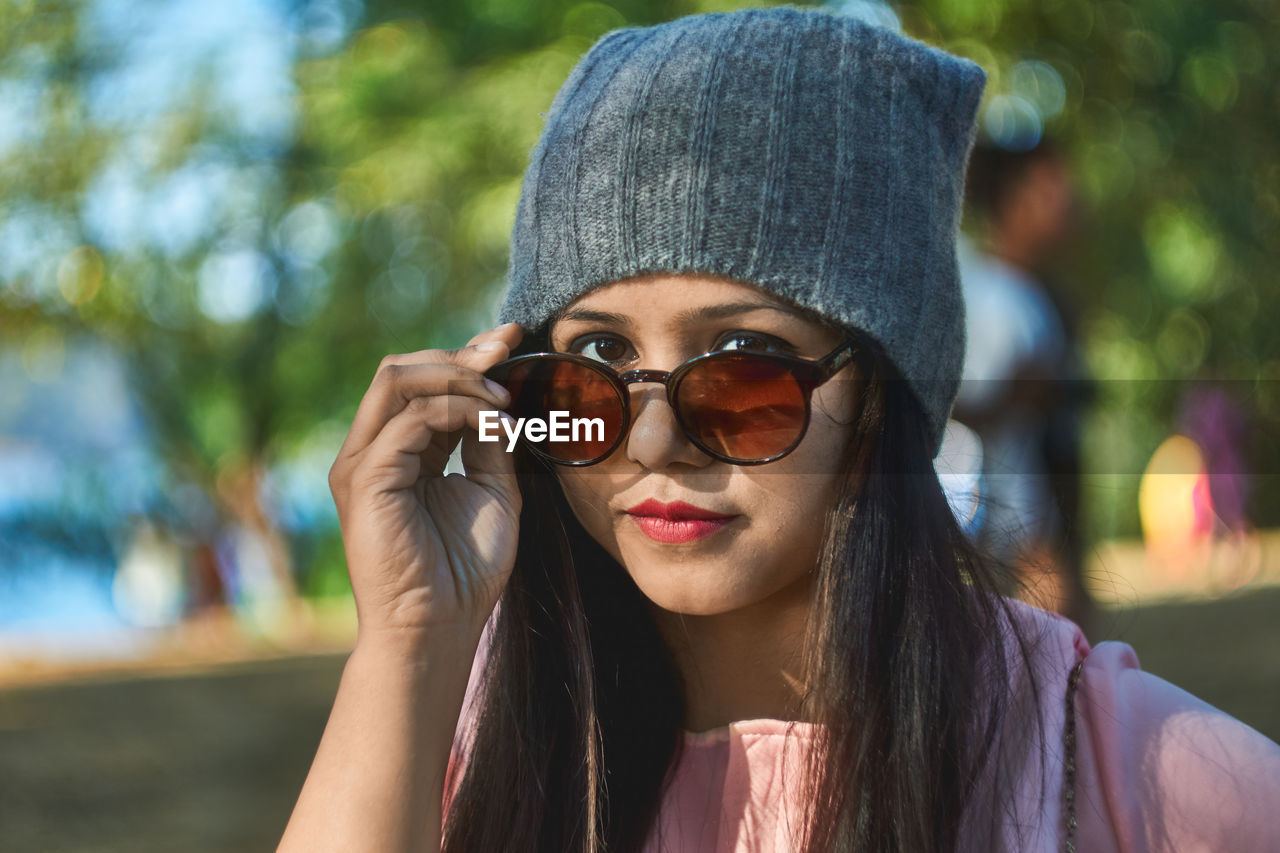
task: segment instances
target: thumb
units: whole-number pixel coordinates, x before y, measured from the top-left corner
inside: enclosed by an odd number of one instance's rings
[[[461,461],[467,478],[497,494],[518,513],[521,506],[521,495],[514,467],[514,453],[508,452],[506,436],[500,431],[497,441],[480,442],[478,430],[469,429],[464,431],[461,444]],[[505,412],[499,415],[504,419],[509,419]]]

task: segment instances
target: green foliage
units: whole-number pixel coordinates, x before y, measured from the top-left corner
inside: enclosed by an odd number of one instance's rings
[[[40,235],[41,263],[0,283],[0,335],[42,353],[54,338],[90,333],[110,339],[133,362],[160,447],[174,468],[211,491],[227,464],[287,461],[319,436],[341,436],[382,354],[461,344],[489,324],[500,288],[521,174],[556,89],[590,42],[609,29],[750,4],[719,0],[592,2],[504,0],[370,3],[363,26],[332,53],[301,57],[295,65],[297,133],[284,151],[247,144],[199,78],[143,129],[92,121],[86,92],[120,60],[106,44],[85,53],[81,3],[0,1],[0,79],[38,88],[28,134],[0,152],[0,224],[22,220]],[[1106,380],[1088,431],[1091,473],[1127,475],[1091,493],[1097,535],[1136,533],[1136,476],[1169,428],[1181,391],[1177,381],[1209,376],[1258,381],[1251,400],[1261,424],[1280,419],[1280,340],[1270,331],[1276,298],[1275,247],[1280,237],[1280,98],[1280,20],[1264,0],[1172,5],[1161,0],[921,0],[896,6],[908,33],[977,60],[989,72],[988,98],[1013,91],[1061,101],[1048,127],[1067,150],[1083,191],[1085,232],[1060,274],[1078,293],[1086,351],[1093,374]],[[184,168],[211,158],[227,173],[227,195],[197,239],[174,250],[148,244],[128,252],[93,243],[83,225],[87,191],[106,165],[134,156],[144,187],[159,187]],[[227,261],[228,245],[253,252],[272,297],[244,316],[217,317],[200,282]],[[328,531],[305,588],[330,591],[341,556]],[[1257,520],[1280,521],[1280,494],[1262,493]],[[1279,451],[1260,440],[1254,466],[1276,471]],[[1048,63],[1065,85],[1057,92],[1027,59]]]

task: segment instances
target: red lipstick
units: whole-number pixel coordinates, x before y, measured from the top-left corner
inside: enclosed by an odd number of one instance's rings
[[[650,499],[626,510],[643,533],[658,542],[674,544],[692,541],[710,536],[725,526],[736,516],[717,513],[679,501],[666,504]]]

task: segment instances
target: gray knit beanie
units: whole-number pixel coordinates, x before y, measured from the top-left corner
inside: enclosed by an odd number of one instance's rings
[[[783,7],[687,17],[655,27],[623,29],[604,36],[578,64],[557,95],[525,175],[511,243],[508,289],[498,318],[536,331],[579,296],[596,287],[643,273],[668,272],[720,275],[755,285],[876,340],[922,404],[936,452],[958,386],[966,341],[955,248],[965,169],[985,76],[977,65],[888,30],[822,11]]]

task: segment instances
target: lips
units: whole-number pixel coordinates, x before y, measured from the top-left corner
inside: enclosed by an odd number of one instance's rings
[[[736,516],[713,512],[679,501],[666,504],[650,499],[627,510],[643,534],[656,541],[671,544],[693,541],[711,536],[727,525]]]
[[[644,516],[662,519],[669,521],[704,520],[731,519],[733,515],[712,512],[681,501],[664,504],[653,499],[649,499],[631,508],[626,511],[633,516]]]

